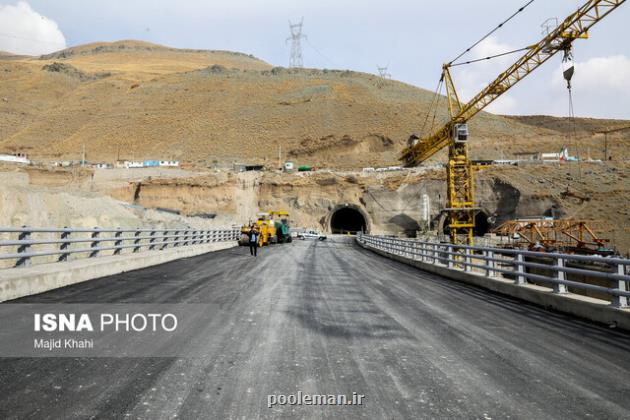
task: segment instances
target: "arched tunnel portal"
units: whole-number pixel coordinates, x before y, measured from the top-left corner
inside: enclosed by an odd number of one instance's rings
[[[329,223],[328,223],[331,233],[336,234],[356,233],[361,231],[365,232],[369,232],[369,223],[367,215],[360,207],[354,205],[347,204],[343,205],[340,205],[334,208],[329,215]]]
[[[492,225],[489,216],[485,211],[481,210],[475,213],[475,226],[473,231],[474,236],[480,237],[485,235],[487,233],[492,229]],[[448,217],[448,213],[445,211],[441,213],[438,219],[438,230],[445,234],[449,235]]]

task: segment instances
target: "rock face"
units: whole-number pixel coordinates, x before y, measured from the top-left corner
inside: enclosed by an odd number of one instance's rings
[[[327,172],[294,174],[272,174],[268,173],[218,174],[185,180],[155,180],[135,182],[124,188],[110,191],[116,197],[145,207],[170,208],[188,215],[215,211],[218,217],[228,218],[235,215],[238,223],[245,223],[254,218],[258,210],[289,210],[294,226],[314,228],[329,232],[335,228],[334,215],[343,208],[353,210],[356,218],[362,218],[366,229],[372,232],[394,234],[411,234],[427,225],[438,227],[444,220],[442,209],[447,206],[442,170],[420,172],[414,171],[386,174],[340,173]],[[478,176],[476,187],[480,211],[478,216],[479,234],[485,233],[493,224],[517,217],[548,215],[562,215],[562,203],[553,195],[531,194],[516,187],[497,174],[488,173]]]
[[[283,174],[265,172],[235,173],[220,173],[187,179],[158,179],[134,182],[125,187],[109,191],[115,197],[147,208],[170,208],[187,215],[215,211],[217,220],[228,222],[246,223],[254,218],[259,211],[286,210],[290,212],[293,226],[313,228],[328,232],[349,223],[362,223],[369,232],[392,234],[410,234],[429,225],[439,230],[445,220],[446,195],[444,170],[415,170],[388,173],[326,172]],[[577,167],[544,165],[535,168],[500,167],[479,172],[476,177],[477,221],[477,234],[481,235],[498,223],[516,218],[548,216],[576,218],[601,221],[619,228],[600,232],[604,237],[608,237],[623,253],[630,249],[629,231],[630,215],[622,198],[628,194],[628,186],[623,181],[628,171],[627,163],[613,168],[600,164],[583,165],[580,170],[598,180],[597,186],[573,180]],[[605,204],[608,196],[619,196],[619,200],[610,200]]]
[[[439,230],[445,221],[443,209],[446,205],[445,175],[442,169],[417,169],[386,173],[340,172],[323,171],[291,174],[264,172],[216,172],[169,171],[137,172],[125,170],[72,170],[25,168],[15,172],[0,172],[4,200],[0,200],[0,214],[5,225],[58,226],[76,225],[83,226],[140,226],[158,224],[201,227],[243,224],[253,220],[259,211],[286,210],[290,212],[293,226],[319,229],[326,232],[365,229],[373,233],[412,234],[429,226]],[[495,167],[476,174],[477,234],[482,234],[496,223],[520,217],[547,216],[595,220],[610,228],[597,232],[610,239],[621,252],[630,251],[630,211],[627,207],[629,164],[584,164],[578,165],[540,165],[536,167]],[[588,177],[589,183],[580,174]]]

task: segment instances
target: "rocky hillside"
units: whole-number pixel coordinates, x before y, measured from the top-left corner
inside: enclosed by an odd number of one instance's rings
[[[84,144],[89,161],[112,161],[116,159],[158,159],[174,158],[204,166],[219,162],[249,161],[276,165],[280,147],[284,158],[304,164],[341,168],[397,164],[397,158],[410,134],[419,133],[432,97],[432,92],[394,81],[383,83],[374,75],[346,71],[276,68],[252,56],[223,51],[181,50],[135,41],[122,41],[79,46],[41,57],[0,59],[0,152],[21,150],[38,159],[79,159]],[[546,127],[517,119],[482,113],[471,124],[473,158],[509,158],[513,152],[532,150],[554,151],[567,142],[567,135],[553,126]],[[582,136],[583,147],[595,146],[598,140]],[[445,108],[436,117],[436,125],[446,118]]]

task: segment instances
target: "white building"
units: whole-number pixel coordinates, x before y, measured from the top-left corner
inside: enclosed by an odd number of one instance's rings
[[[12,155],[4,154],[0,154],[0,161],[12,163],[25,164],[30,164],[31,162],[27,157],[26,155],[18,153],[19,154]]]
[[[159,161],[159,166],[162,167],[179,167],[179,161],[174,161],[172,160],[162,161],[163,160]]]
[[[125,168],[141,168],[144,166],[142,161],[125,161],[124,164]]]

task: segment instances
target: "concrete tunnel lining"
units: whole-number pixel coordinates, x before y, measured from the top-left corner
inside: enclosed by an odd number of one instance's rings
[[[370,221],[366,212],[359,206],[351,204],[342,204],[335,207],[328,215],[326,225],[331,233],[344,233],[351,232],[355,233],[360,231],[369,232],[370,230]]]

